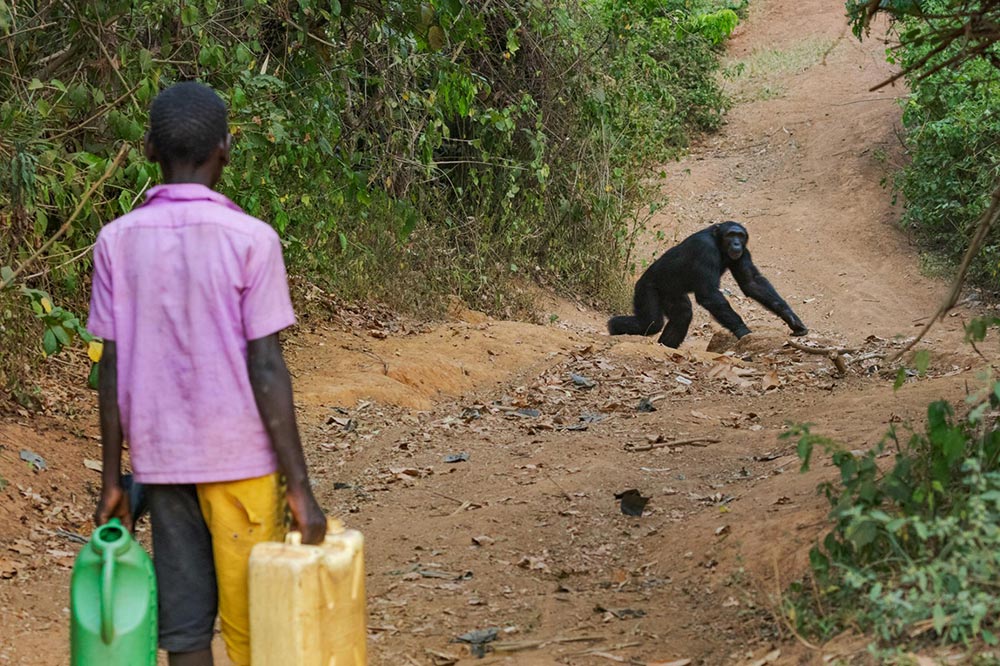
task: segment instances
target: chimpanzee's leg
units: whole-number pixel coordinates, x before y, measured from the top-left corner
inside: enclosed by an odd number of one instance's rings
[[[664,317],[656,290],[650,285],[641,280],[635,286],[633,309],[634,309],[634,316],[615,316],[608,320],[608,330],[611,335],[627,334],[632,335],[653,335],[660,331],[664,323]]]
[[[692,308],[690,299],[685,293],[664,300],[662,305],[665,310],[668,321],[658,341],[659,343],[672,348],[678,348],[686,337],[692,318]]]

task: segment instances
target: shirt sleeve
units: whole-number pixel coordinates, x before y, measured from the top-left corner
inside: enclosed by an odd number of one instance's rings
[[[281,244],[277,234],[272,232],[256,240],[250,251],[247,264],[246,287],[242,295],[241,306],[245,339],[252,340],[263,338],[295,324],[295,318],[290,297]]]
[[[87,325],[88,332],[97,337],[109,340],[116,340],[115,331],[113,287],[113,277],[111,267],[110,255],[105,234],[100,234],[94,247],[91,297]]]

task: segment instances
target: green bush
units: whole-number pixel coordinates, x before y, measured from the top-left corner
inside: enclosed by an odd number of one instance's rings
[[[106,167],[121,141],[133,146],[124,166],[86,203],[75,227],[44,256],[25,286],[45,291],[70,310],[84,308],[89,274],[89,248],[102,224],[134,207],[159,174],[140,154],[148,106],[158,90],[179,79],[198,78],[214,86],[228,100],[235,143],[233,160],[219,188],[249,212],[270,222],[280,232],[296,284],[308,283],[343,300],[376,299],[411,311],[434,312],[445,294],[459,294],[476,308],[509,315],[516,281],[533,278],[605,303],[621,303],[633,239],[655,196],[648,183],[649,168],[682,152],[691,132],[717,128],[726,105],[714,78],[718,43],[731,29],[733,3],[654,0],[499,0],[475,4],[457,0],[378,0],[363,4],[347,0],[107,0],[54,2],[0,0],[0,34],[10,75],[0,79],[0,265],[16,266],[55,231]],[[8,291],[1,304],[22,322],[30,320],[27,302]],[[8,321],[0,336],[24,328]],[[7,355],[0,374],[15,366],[13,355]]]
[[[810,577],[792,585],[784,611],[800,632],[827,638],[851,627],[873,635],[881,645],[899,647],[931,638],[950,643],[997,642],[996,616],[1000,609],[1000,595],[994,582],[1000,561],[1000,437],[996,411],[1000,406],[1000,381],[967,399],[967,415],[958,418],[952,405],[941,400],[928,406],[926,429],[902,439],[894,427],[876,447],[864,452],[851,452],[811,432],[808,426],[794,426],[784,437],[797,440],[803,470],[807,470],[816,446],[827,450],[840,473],[839,478],[819,487],[830,503],[833,528],[810,553]],[[877,460],[894,451],[893,464],[882,470]],[[986,328],[983,323],[969,331],[975,337]]]
[[[997,68],[989,58],[1000,54],[1000,49],[993,45],[985,56],[972,59],[955,68],[945,68],[920,79],[929,69],[953,57],[962,44],[956,43],[931,59],[927,66],[908,77],[910,92],[904,103],[903,125],[906,129],[905,142],[910,161],[896,177],[895,184],[906,203],[902,222],[916,231],[928,249],[956,262],[966,250],[973,226],[988,204],[989,197],[1000,171],[1000,115],[995,105],[1000,92],[1000,79]],[[915,63],[933,49],[933,44],[919,37],[930,28],[927,23],[912,18],[898,24],[897,29],[904,37],[903,46],[889,59],[905,67]],[[1000,229],[995,229],[973,265],[970,275],[973,282],[996,289],[1000,265]],[[938,0],[923,3],[926,13],[944,12],[950,3]],[[938,26],[943,21],[934,21],[931,25]]]

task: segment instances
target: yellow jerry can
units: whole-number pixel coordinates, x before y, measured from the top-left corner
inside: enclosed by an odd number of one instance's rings
[[[367,629],[362,533],[345,528],[340,521],[331,519],[324,543],[317,545],[303,545],[299,532],[290,532],[284,543],[272,542],[260,543],[252,549],[249,566],[249,598],[251,657],[253,666],[365,666]]]

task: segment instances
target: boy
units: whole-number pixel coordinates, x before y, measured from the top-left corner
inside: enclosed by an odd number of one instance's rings
[[[249,552],[257,542],[282,538],[284,499],[306,544],[323,540],[327,520],[312,493],[296,425],[290,381],[278,341],[278,332],[294,323],[279,239],[272,227],[245,214],[227,198],[213,191],[229,158],[231,140],[224,101],[209,87],[189,81],[163,90],[152,103],[145,155],[161,167],[164,184],[150,189],[142,206],[102,228],[94,249],[93,285],[88,330],[105,341],[99,368],[99,398],[103,459],[103,488],[94,519],[99,526],[115,516],[131,529],[129,501],[119,479],[123,438],[127,440],[136,481],[143,484],[150,511],[159,600],[160,646],[168,652],[171,666],[212,666],[210,645],[217,612],[229,656],[239,666],[250,664],[247,577]],[[279,469],[288,485],[282,498]]]

